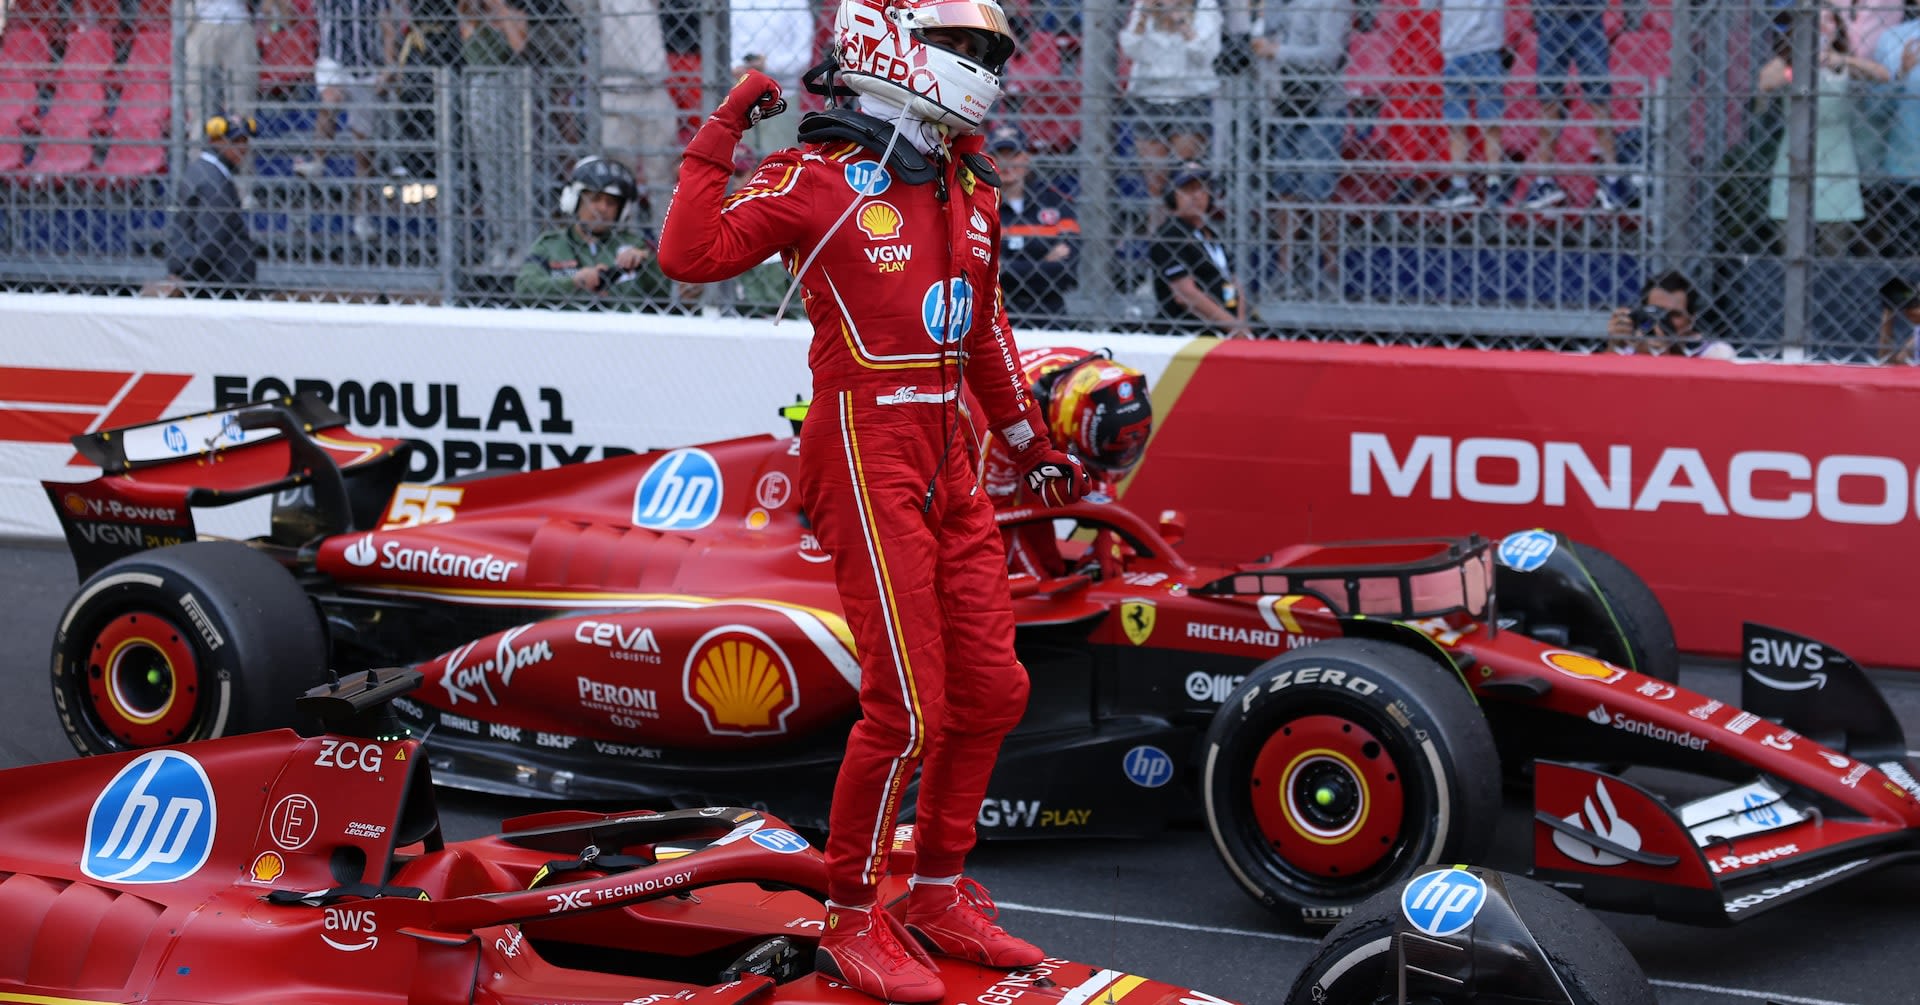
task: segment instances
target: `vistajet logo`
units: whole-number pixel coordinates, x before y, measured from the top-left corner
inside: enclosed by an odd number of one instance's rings
[[[1401,451],[1383,432],[1350,433],[1350,490],[1353,495],[1373,495],[1377,485],[1396,498],[1453,499],[1500,505],[1590,506],[1595,509],[1653,512],[1693,506],[1706,515],[1786,521],[1814,518],[1837,524],[1889,525],[1920,517],[1920,488],[1914,468],[1898,457],[1845,454],[1814,456],[1784,451],[1737,451],[1721,463],[1710,463],[1698,448],[1670,446],[1651,456],[1628,445],[1611,444],[1598,449],[1601,461],[1581,443],[1482,437],[1417,436]]]

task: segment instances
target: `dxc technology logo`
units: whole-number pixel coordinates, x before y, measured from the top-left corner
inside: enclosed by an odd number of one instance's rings
[[[697,448],[682,448],[667,453],[651,467],[636,490],[633,525],[656,530],[691,530],[708,526],[718,514],[723,491],[722,477],[717,464],[710,454]]]
[[[82,869],[86,876],[107,883],[167,883],[189,878],[209,860],[216,826],[216,801],[205,770],[192,756],[173,750],[157,750],[138,756],[117,773],[95,801],[87,823]]]

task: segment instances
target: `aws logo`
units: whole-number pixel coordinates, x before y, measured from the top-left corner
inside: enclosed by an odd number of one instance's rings
[[[785,734],[787,718],[799,707],[798,682],[791,663],[769,636],[748,626],[732,625],[709,632],[694,645],[683,674],[683,696],[699,712],[711,734],[744,736]]]

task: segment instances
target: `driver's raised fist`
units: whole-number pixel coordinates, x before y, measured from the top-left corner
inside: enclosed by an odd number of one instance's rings
[[[757,70],[747,70],[738,79],[719,108],[714,114],[715,118],[744,132],[764,120],[782,113],[787,109],[780,84],[767,75]]]

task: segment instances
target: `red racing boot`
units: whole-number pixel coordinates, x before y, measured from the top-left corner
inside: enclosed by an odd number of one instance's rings
[[[891,914],[881,907],[858,909],[829,903],[825,930],[816,953],[816,970],[874,998],[893,1003],[930,1003],[942,999],[946,991],[930,957]]]
[[[996,968],[1020,968],[1038,965],[1046,956],[1037,946],[1010,935],[994,922],[998,911],[981,884],[964,876],[953,883],[912,882],[905,910],[905,926],[933,952]]]

